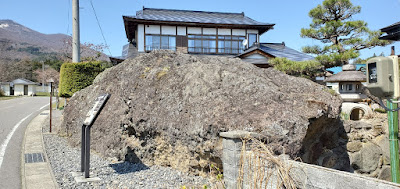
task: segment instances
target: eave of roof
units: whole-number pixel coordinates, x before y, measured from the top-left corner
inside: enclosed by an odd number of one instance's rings
[[[388,26],[381,29],[379,29],[383,32],[389,31],[396,28],[400,28],[400,22],[397,22],[393,24]]]
[[[400,39],[400,30],[397,32],[388,34],[384,36],[379,37],[379,39],[384,40],[388,40],[399,41]]]
[[[21,78],[19,78],[14,80],[11,82],[15,85],[17,84],[20,85],[18,84],[31,85],[39,85],[39,83],[34,82],[27,79]],[[22,82],[17,82],[17,80],[22,80]]]

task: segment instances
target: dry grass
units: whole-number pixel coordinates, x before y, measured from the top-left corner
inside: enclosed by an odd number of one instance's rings
[[[297,188],[294,180],[290,174],[292,168],[292,164],[275,155],[271,149],[263,142],[253,137],[242,138],[242,146],[239,165],[239,176],[237,179],[237,188],[241,189],[245,188],[258,189],[274,188],[281,189],[295,189]],[[219,169],[212,165],[210,166],[211,188],[222,189],[227,189],[224,184],[223,177]]]
[[[290,175],[290,171],[293,166],[288,164],[287,163],[275,155],[270,148],[266,146],[263,142],[257,139],[253,138],[248,138],[246,139],[242,139],[242,143],[243,142],[241,155],[239,175],[238,182],[238,188],[243,188],[244,185],[250,188],[270,188],[275,185],[278,188],[292,189],[297,188],[293,179]],[[246,150],[246,146],[249,146],[250,152]]]
[[[3,100],[8,100],[16,98],[18,98],[18,96],[2,96],[4,97],[0,97],[0,101]]]

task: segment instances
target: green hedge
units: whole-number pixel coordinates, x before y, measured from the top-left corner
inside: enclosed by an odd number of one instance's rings
[[[61,97],[65,97],[69,98],[76,92],[92,84],[93,81],[98,74],[102,72],[105,68],[101,62],[82,62],[80,63],[66,63],[62,64],[60,71],[59,91]]]

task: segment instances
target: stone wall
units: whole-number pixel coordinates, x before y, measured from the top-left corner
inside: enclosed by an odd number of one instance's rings
[[[345,130],[348,137],[348,141],[346,148],[350,158],[351,172],[367,176],[381,179],[389,181],[391,180],[390,169],[390,155],[388,135],[388,124],[386,114],[374,114],[374,117],[370,119],[364,119],[360,121],[345,121],[344,124]]]
[[[233,132],[226,132],[219,134],[223,139],[223,155],[222,160],[224,172],[224,182],[227,189],[245,188],[288,188],[287,184],[295,187],[296,188],[375,188],[390,189],[399,188],[400,185],[395,183],[389,182],[347,172],[330,169],[319,166],[312,165],[290,160],[286,158],[277,159],[273,159],[264,166],[261,173],[254,177],[248,175],[254,175],[255,172],[260,172],[260,167],[255,166],[254,162],[247,161],[246,157],[254,156],[255,153],[248,151],[245,154],[241,149],[243,144],[241,139],[245,138],[251,135],[253,133],[241,131],[235,131]],[[369,148],[370,143],[366,143],[357,151],[359,152]],[[285,164],[287,169],[283,170],[279,170],[278,164]],[[283,174],[285,177],[285,171],[288,177],[281,178]],[[285,183],[283,187],[280,184]],[[371,165],[371,169],[375,167]],[[363,169],[367,168],[365,165]],[[244,173],[240,174],[242,170]],[[280,171],[279,175],[277,171]],[[259,163],[255,165],[260,165]]]

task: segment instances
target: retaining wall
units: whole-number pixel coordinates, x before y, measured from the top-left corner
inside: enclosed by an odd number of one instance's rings
[[[220,135],[223,139],[223,154],[222,158],[224,175],[224,181],[227,189],[248,188],[255,188],[268,186],[265,188],[277,188],[281,181],[276,170],[276,166],[268,164],[262,169],[266,173],[261,175],[264,177],[270,175],[269,182],[265,182],[256,187],[254,182],[259,182],[260,179],[263,180],[269,180],[265,178],[257,178],[259,180],[257,181],[253,179],[256,179],[249,176],[259,169],[259,167],[254,170],[254,165],[250,166],[249,165],[251,161],[243,161],[244,155],[243,157],[242,149],[246,150],[246,154],[251,156],[252,151],[248,151],[243,146],[242,139],[250,136],[256,138],[257,138],[257,134],[244,131],[221,132]],[[317,189],[321,188],[340,188],[363,189],[367,188],[388,189],[396,189],[400,188],[400,184],[363,176],[355,174],[303,163],[283,158],[282,163],[290,167],[289,175],[293,180],[297,188],[313,188]],[[272,175],[267,173],[271,173],[274,172]],[[241,162],[246,162],[242,164]]]

